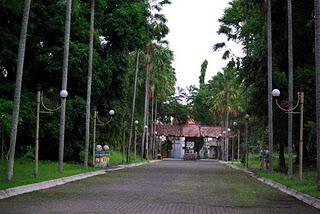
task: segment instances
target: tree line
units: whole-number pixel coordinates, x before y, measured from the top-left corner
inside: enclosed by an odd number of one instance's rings
[[[213,123],[220,121],[227,127],[228,120],[243,120],[245,114],[251,115],[249,122],[253,147],[269,148],[271,157],[279,159],[279,166],[271,165],[271,169],[287,173],[289,178],[292,178],[293,166],[298,164],[300,159],[299,150],[299,117],[294,114],[286,114],[276,106],[275,100],[270,92],[277,87],[281,92],[280,100],[286,100],[287,107],[292,107],[299,99],[298,92],[305,92],[304,109],[303,132],[304,136],[303,153],[303,166],[317,168],[318,178],[318,186],[320,186],[320,150],[319,87],[320,83],[319,78],[319,1],[301,1],[289,0],[285,1],[267,0],[255,0],[251,1],[239,0],[232,0],[220,20],[220,28],[218,33],[226,36],[226,41],[213,45],[213,50],[224,50],[223,58],[229,61],[228,66],[214,77],[204,86],[198,87],[192,95],[195,108],[200,108],[208,104],[207,109],[211,110],[201,117],[195,116],[205,123]],[[243,47],[244,57],[236,57],[227,45],[227,41],[239,42]],[[212,121],[207,121],[210,115],[215,116]],[[287,164],[285,157],[286,152],[289,156]],[[213,88],[220,89],[210,93]],[[212,99],[220,95],[220,99]],[[210,105],[210,98],[214,101]],[[227,119],[231,113],[235,114]],[[295,159],[292,154],[296,154]]]
[[[145,111],[149,111],[153,105],[149,104],[145,107],[144,102],[145,87],[150,99],[157,100],[158,109],[166,98],[174,93],[175,75],[172,65],[173,55],[164,38],[169,30],[166,24],[167,20],[161,12],[165,5],[170,4],[169,0],[155,1],[140,1],[136,0],[116,1],[96,0],[86,1],[76,0],[42,1],[18,0],[13,1],[1,0],[0,9],[1,18],[0,25],[0,104],[1,124],[3,137],[2,146],[2,154],[11,160],[8,165],[8,180],[12,179],[12,172],[14,156],[23,157],[27,154],[33,156],[35,148],[36,100],[36,91],[41,90],[43,94],[43,102],[48,106],[62,106],[60,113],[40,114],[39,153],[39,159],[59,160],[59,171],[63,170],[63,160],[70,161],[83,162],[86,167],[91,159],[88,157],[90,133],[89,128],[93,110],[99,110],[101,117],[107,117],[109,109],[114,109],[116,113],[113,121],[107,126],[97,130],[97,138],[101,143],[110,145],[114,149],[120,149],[122,142],[122,129],[126,129],[125,135],[129,135],[130,126],[123,127],[131,121],[132,111],[133,90],[136,91],[134,120],[143,121]],[[152,64],[152,70],[149,74],[149,82],[146,87],[146,64],[149,59]],[[61,90],[66,90],[69,95],[65,98],[60,98]],[[152,51],[147,53],[146,48],[152,45]],[[16,126],[17,130],[12,130]]]

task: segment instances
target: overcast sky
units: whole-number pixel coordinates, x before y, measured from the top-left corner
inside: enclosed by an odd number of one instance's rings
[[[226,40],[224,36],[219,36],[217,32],[219,28],[219,24],[218,19],[222,17],[224,10],[228,5],[229,0],[199,0],[195,1],[185,0],[172,0],[172,4],[165,7],[164,12],[168,21],[167,25],[170,29],[170,34],[166,37],[170,44],[170,49],[174,51],[175,60],[174,65],[177,76],[177,86],[184,88],[192,84],[198,86],[199,84],[199,76],[202,62],[206,59],[208,60],[208,66],[206,76],[206,82],[208,80],[225,66],[227,62],[222,59],[223,51],[215,52],[212,49],[213,45]],[[234,44],[227,44],[235,54],[240,55],[241,53],[241,46]]]

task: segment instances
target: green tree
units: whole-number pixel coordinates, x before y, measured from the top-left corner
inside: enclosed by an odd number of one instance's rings
[[[201,66],[201,72],[199,78],[200,89],[204,84],[205,82],[205,77],[208,64],[208,61],[206,60],[205,59]]]

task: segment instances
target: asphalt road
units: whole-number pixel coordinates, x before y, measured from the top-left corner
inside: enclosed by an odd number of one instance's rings
[[[6,199],[0,201],[0,213],[78,213],[109,213],[116,214],[125,213],[168,214],[215,213],[219,214],[228,213],[276,213],[283,214],[288,213],[292,214],[305,213],[320,213],[318,210],[257,181],[243,173],[229,168],[215,161],[163,161],[147,165],[121,170],[60,186]]]

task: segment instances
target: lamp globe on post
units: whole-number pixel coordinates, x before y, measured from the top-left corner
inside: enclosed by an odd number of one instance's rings
[[[135,125],[138,125],[139,123],[138,119],[137,121],[136,119],[134,122]]]
[[[108,112],[110,116],[114,116],[115,115],[115,111],[112,109],[110,110],[108,111],[110,112]]]
[[[60,96],[61,98],[65,98],[69,95],[68,94],[67,90],[61,90],[60,92]]]
[[[143,127],[146,129],[148,129],[148,126],[146,125]]]
[[[101,150],[102,152],[102,146],[101,145],[97,145],[96,148],[96,150],[100,152]]]
[[[247,115],[246,113],[245,118],[247,121],[250,117],[250,115],[248,114]]]
[[[272,96],[275,97],[279,97],[280,95],[280,90],[278,89],[273,89],[272,92]]]
[[[108,145],[104,145],[103,148],[106,152],[107,151],[110,149]]]

